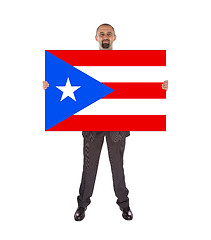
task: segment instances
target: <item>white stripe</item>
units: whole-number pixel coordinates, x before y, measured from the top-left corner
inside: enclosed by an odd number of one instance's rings
[[[165,67],[128,67],[122,66],[124,67],[118,67],[114,66],[110,67],[105,66],[103,67],[83,66],[75,67],[92,77],[101,82],[162,82],[167,79],[167,68]]]
[[[96,102],[84,109],[77,113],[75,114],[78,115],[166,115],[166,107],[167,101],[164,99],[100,99],[100,100]]]

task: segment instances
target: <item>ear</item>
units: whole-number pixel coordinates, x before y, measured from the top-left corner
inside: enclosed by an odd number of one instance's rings
[[[95,37],[96,41],[98,41],[96,34]]]
[[[114,42],[116,39],[116,34],[114,37]]]

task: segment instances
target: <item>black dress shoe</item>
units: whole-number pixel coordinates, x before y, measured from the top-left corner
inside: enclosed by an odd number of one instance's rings
[[[132,220],[133,218],[133,214],[129,207],[121,209],[122,211],[122,217],[126,220]]]
[[[75,221],[80,221],[84,219],[85,215],[86,208],[82,207],[78,207],[75,213],[74,217]]]

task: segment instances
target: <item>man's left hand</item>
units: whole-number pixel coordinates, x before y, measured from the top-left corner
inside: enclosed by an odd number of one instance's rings
[[[168,80],[164,81],[162,85],[162,89],[166,90],[167,92],[168,88]]]

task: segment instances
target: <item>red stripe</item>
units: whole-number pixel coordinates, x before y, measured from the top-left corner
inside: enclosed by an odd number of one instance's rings
[[[72,116],[51,128],[47,131],[166,131],[166,115],[72,115]]]
[[[162,89],[162,84],[164,83],[156,82],[129,82],[104,82],[102,83],[109,87],[115,91],[104,97],[104,99],[166,99],[166,90]]]
[[[166,66],[166,50],[118,50],[110,51],[88,50],[45,50],[57,57],[73,66]]]

